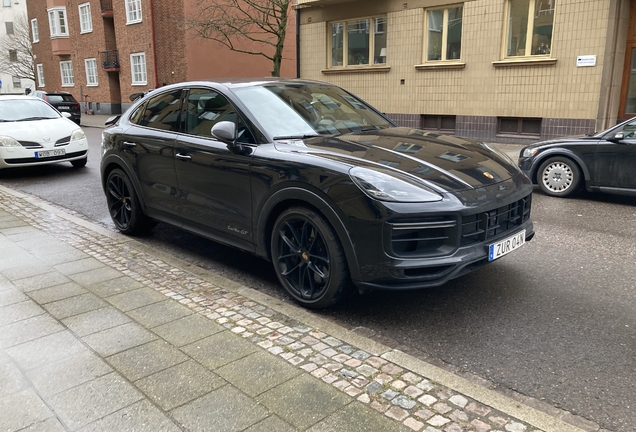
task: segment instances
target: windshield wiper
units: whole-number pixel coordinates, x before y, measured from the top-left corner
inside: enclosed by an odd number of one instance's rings
[[[304,134],[306,135],[286,136],[278,136],[273,138],[273,140],[282,140],[301,139],[305,139],[322,136],[318,134]]]
[[[26,117],[28,118],[24,118],[16,120],[17,121],[31,121],[36,120],[53,119],[49,117]]]

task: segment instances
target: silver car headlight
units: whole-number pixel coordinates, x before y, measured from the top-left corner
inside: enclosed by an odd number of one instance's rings
[[[524,148],[522,152],[522,157],[526,158],[530,158],[535,156],[538,151],[538,149],[536,148]]]
[[[86,138],[85,134],[82,129],[77,129],[75,130],[74,130],[71,136],[71,142],[74,141],[81,140]]]
[[[13,138],[9,136],[0,136],[0,147],[21,147],[21,145],[18,141]]]
[[[383,201],[400,202],[433,202],[440,201],[444,198],[439,194],[427,188],[423,185],[415,180],[391,171],[378,168],[372,169],[361,167],[350,168],[349,175],[357,186],[370,197]]]

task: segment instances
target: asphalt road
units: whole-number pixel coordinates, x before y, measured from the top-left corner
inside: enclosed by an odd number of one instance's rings
[[[567,200],[548,197],[535,190],[533,216],[537,236],[520,250],[488,266],[436,289],[407,292],[375,292],[362,296],[356,295],[338,307],[317,313],[349,328],[356,328],[375,338],[432,362],[443,362],[452,368],[487,379],[496,387],[515,390],[591,420],[612,431],[631,431],[636,429],[636,267],[636,199],[586,194]],[[32,194],[76,212],[113,229],[99,181],[99,151],[100,129],[85,128],[91,146],[88,167],[77,170],[67,163],[48,167],[0,172],[0,184]],[[278,284],[270,263],[159,223],[150,235],[139,239],[145,243],[280,299],[290,301]]]

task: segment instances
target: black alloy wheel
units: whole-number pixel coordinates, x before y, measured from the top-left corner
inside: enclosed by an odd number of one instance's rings
[[[138,199],[134,189],[127,175],[121,169],[115,169],[109,173],[107,180],[107,201],[111,217],[118,230],[125,234],[134,235],[152,228],[152,224],[143,213]]]
[[[335,304],[349,291],[350,285],[346,260],[343,250],[333,230],[325,219],[311,210],[303,207],[289,209],[279,216],[273,230],[271,246],[273,264],[280,282],[294,299],[305,307],[314,308],[324,308]]]

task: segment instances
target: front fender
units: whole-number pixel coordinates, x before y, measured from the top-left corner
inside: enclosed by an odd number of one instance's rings
[[[539,166],[544,162],[547,158],[555,156],[564,156],[569,158],[575,161],[581,169],[586,183],[590,182],[590,173],[588,168],[584,162],[580,157],[570,150],[561,148],[556,148],[552,149],[548,149],[542,152],[537,156],[533,162],[530,170],[531,174],[531,180],[536,183],[536,177]]]
[[[258,254],[264,257],[270,258],[270,239],[268,227],[275,222],[271,219],[271,215],[278,206],[287,202],[291,205],[299,203],[305,203],[317,209],[328,221],[334,229],[340,241],[346,256],[351,276],[355,280],[359,280],[360,274],[357,257],[351,238],[342,218],[333,207],[324,198],[313,192],[299,187],[289,187],[276,192],[269,197],[258,212],[258,217],[256,225],[256,250]]]
[[[133,185],[136,194],[143,210],[145,214],[146,212],[145,200],[140,191],[142,190],[137,178],[131,171],[123,158],[116,154],[112,153],[103,156],[100,166],[102,185],[105,194],[108,194],[106,180],[107,177],[106,172],[111,170],[115,166],[124,171]]]

